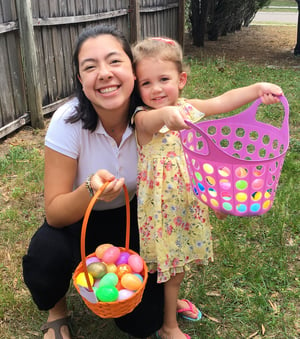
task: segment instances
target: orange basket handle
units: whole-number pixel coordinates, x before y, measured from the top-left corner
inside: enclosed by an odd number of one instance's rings
[[[93,207],[102,193],[110,182],[105,182],[95,194],[92,198],[86,210],[83,221],[82,225],[81,236],[81,240],[80,244],[82,264],[83,266],[83,271],[90,291],[93,291],[90,280],[89,279],[86,262],[85,243],[86,231],[89,217]],[[125,247],[127,251],[129,249],[130,229],[130,204],[128,191],[126,186],[124,183],[123,188],[125,196],[126,210],[126,232]]]

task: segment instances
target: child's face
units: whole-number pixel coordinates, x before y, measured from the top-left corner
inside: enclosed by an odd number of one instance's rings
[[[146,57],[136,65],[136,73],[140,95],[144,103],[148,106],[155,109],[167,106],[171,106],[175,105],[179,97],[180,91],[185,85],[187,76],[185,72],[179,73],[174,62],[162,60],[150,57]]]

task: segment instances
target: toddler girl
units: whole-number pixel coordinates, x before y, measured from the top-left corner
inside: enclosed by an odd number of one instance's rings
[[[280,102],[276,95],[281,95],[282,91],[278,86],[267,83],[258,83],[250,86],[232,90],[220,96],[206,100],[180,98],[180,93],[187,81],[187,73],[184,71],[182,49],[176,41],[165,38],[149,38],[136,44],[133,49],[134,57],[134,64],[138,87],[144,106],[138,107],[131,121],[135,124],[139,155],[138,168],[138,217],[141,255],[146,261],[150,271],[157,271],[158,283],[164,283],[165,298],[164,319],[163,327],[156,333],[158,338],[171,339],[191,338],[182,332],[178,326],[176,315],[178,313],[191,320],[200,320],[201,312],[187,300],[177,300],[179,289],[185,273],[193,262],[207,264],[213,257],[211,234],[208,207],[195,197],[191,189],[182,146],[179,134],[180,129],[189,128],[183,120],[188,119],[195,122],[205,116],[231,111],[260,97],[265,104]]]

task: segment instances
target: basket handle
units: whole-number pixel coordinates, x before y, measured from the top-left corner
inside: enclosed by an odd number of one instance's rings
[[[238,115],[243,115],[244,122],[249,122],[249,123],[254,119],[255,119],[258,107],[262,102],[262,101],[259,97],[250,107],[243,112]],[[279,129],[281,130],[285,128],[288,130],[289,112],[289,105],[287,99],[284,95],[277,96],[282,103],[285,113],[281,128]],[[237,114],[236,117],[238,116]]]
[[[93,207],[109,183],[109,181],[104,183],[94,195],[89,203],[85,213],[82,225],[81,236],[80,246],[83,269],[88,286],[89,290],[93,291],[89,278],[87,270],[86,260],[85,247],[85,243],[86,231],[89,217]],[[129,249],[130,229],[130,204],[128,191],[126,186],[124,183],[123,188],[125,196],[126,210],[126,232],[125,247],[127,251]]]
[[[207,156],[213,153],[216,159],[223,159],[225,155],[224,154],[215,144],[210,138],[205,131],[196,124],[188,120],[185,120],[185,122],[188,126],[196,131],[202,135],[206,142],[208,147],[207,148],[207,153],[205,154],[200,154],[203,156]],[[183,140],[182,133],[180,133],[181,139],[183,143]]]

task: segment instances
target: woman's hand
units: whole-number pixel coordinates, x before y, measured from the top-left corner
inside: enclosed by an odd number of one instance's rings
[[[104,183],[108,181],[109,183],[101,194],[98,200],[102,200],[108,202],[113,200],[119,195],[122,190],[125,181],[124,178],[116,179],[115,176],[106,170],[101,169],[96,172],[91,178],[91,186],[94,192],[97,192]]]

